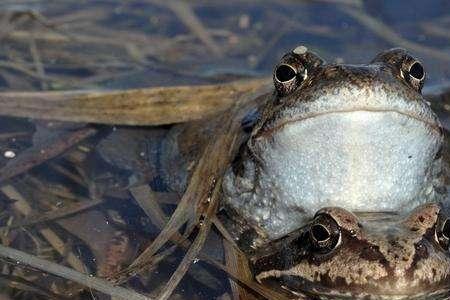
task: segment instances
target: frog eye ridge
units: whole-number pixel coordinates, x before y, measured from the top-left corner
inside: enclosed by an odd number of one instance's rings
[[[401,48],[394,48],[383,52],[376,56],[372,62],[373,63],[383,63],[388,66],[403,80],[409,85],[420,93],[426,78],[426,73],[422,63],[412,56],[405,50]]]
[[[310,240],[314,250],[321,254],[325,254],[333,250],[338,247],[341,239],[341,231],[339,226],[335,220],[330,216],[326,214],[318,214],[311,223],[309,227],[309,234]]]

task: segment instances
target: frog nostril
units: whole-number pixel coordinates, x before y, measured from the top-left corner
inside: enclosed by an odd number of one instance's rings
[[[286,64],[281,64],[283,65],[278,66],[275,73],[275,78],[279,81],[283,83],[284,82],[286,82],[295,78],[297,74],[295,69],[291,66]]]
[[[327,241],[330,237],[330,233],[323,225],[317,224],[313,226],[312,226],[310,230],[311,234],[311,237],[318,242],[323,242]]]
[[[425,74],[423,66],[418,62],[416,62],[412,64],[409,70],[409,72],[410,76],[411,76],[418,80],[422,80]]]

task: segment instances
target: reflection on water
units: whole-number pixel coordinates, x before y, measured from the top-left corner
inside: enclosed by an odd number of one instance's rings
[[[450,76],[450,4],[445,1],[386,2],[382,1],[274,1],[266,2],[244,1],[197,1],[184,3],[160,1],[66,1],[54,2],[25,0],[0,2],[0,88],[4,91],[28,91],[82,89],[120,89],[159,86],[188,85],[226,82],[242,78],[269,76],[273,66],[282,54],[302,43],[330,61],[359,63],[367,61],[380,51],[390,47],[403,46],[421,59],[426,67],[431,85],[447,84]],[[153,128],[78,124],[3,116],[0,120],[0,218],[2,244],[70,267],[81,272],[105,278],[113,277],[131,263],[156,237],[176,208],[205,144],[214,137],[211,122],[204,121],[189,127],[167,125]],[[2,263],[1,297],[8,299],[91,299],[108,299],[100,293],[57,277],[29,269]],[[239,286],[230,282],[227,273],[197,257],[170,299],[230,299],[239,292]],[[159,293],[186,253],[183,237],[174,235],[179,248],[170,243],[160,249],[150,270],[130,278],[124,286],[140,293],[155,295]],[[201,255],[226,264],[230,254],[216,225],[208,236]],[[190,242],[194,239],[200,227],[188,223],[181,231]]]

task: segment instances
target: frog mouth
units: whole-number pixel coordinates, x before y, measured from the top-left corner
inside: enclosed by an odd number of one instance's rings
[[[290,118],[280,123],[276,123],[274,126],[265,129],[257,135],[262,137],[269,136],[282,129],[287,126],[305,121],[311,119],[313,119],[332,114],[345,114],[362,112],[373,113],[394,113],[417,121],[424,124],[427,127],[431,129],[439,135],[443,135],[443,129],[436,117],[427,118],[411,112],[403,111],[392,109],[382,109],[362,107],[363,108],[357,108],[338,110],[329,111],[321,112],[313,112],[293,118]]]

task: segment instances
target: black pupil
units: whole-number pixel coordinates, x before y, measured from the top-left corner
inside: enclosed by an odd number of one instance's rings
[[[409,72],[411,76],[412,76],[417,79],[422,79],[424,75],[424,70],[421,64],[417,62],[415,62],[411,67]]]
[[[276,78],[281,82],[285,82],[290,80],[296,76],[296,74],[295,70],[291,67],[287,65],[281,65],[277,68],[276,73]]]
[[[442,232],[444,237],[448,239],[450,238],[450,223],[448,219],[447,219],[444,224],[442,228]]]
[[[314,239],[315,239],[319,242],[323,242],[329,239],[330,235],[329,231],[322,225],[319,224],[317,225],[312,226],[311,231],[311,233]]]

